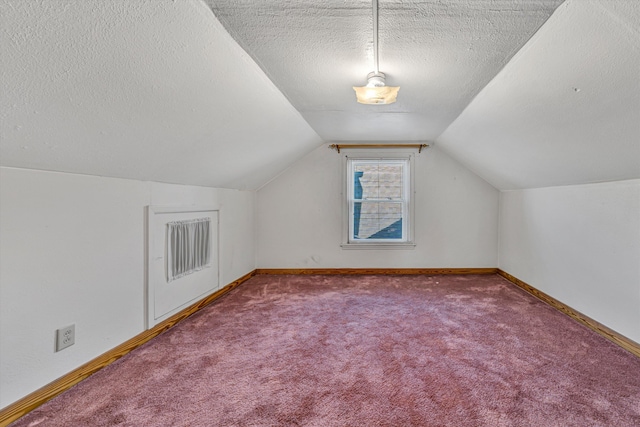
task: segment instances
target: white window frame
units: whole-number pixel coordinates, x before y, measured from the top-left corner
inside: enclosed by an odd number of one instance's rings
[[[374,151],[358,149],[341,149],[342,159],[343,189],[342,193],[343,213],[343,227],[341,248],[346,249],[373,249],[377,250],[398,249],[413,249],[416,245],[414,238],[414,210],[415,188],[414,182],[415,168],[415,150],[391,149],[386,149],[382,151]],[[351,218],[353,214],[352,191],[353,186],[350,182],[353,174],[350,160],[364,161],[371,160],[380,161],[407,160],[408,171],[405,170],[405,178],[408,186],[405,190],[405,205],[403,215],[403,233],[407,240],[385,239],[370,239],[354,240],[352,234]]]

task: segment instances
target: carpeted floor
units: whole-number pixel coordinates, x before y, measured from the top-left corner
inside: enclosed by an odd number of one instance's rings
[[[640,359],[614,345],[495,275],[445,276],[256,276],[212,305],[14,423],[12,427],[43,426],[530,426],[640,426]]]

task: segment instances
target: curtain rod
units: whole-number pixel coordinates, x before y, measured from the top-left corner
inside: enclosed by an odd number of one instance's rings
[[[339,154],[341,149],[361,149],[384,148],[414,148],[418,149],[418,153],[422,153],[421,152],[423,148],[429,147],[429,144],[333,144],[329,145],[329,149],[335,149]]]

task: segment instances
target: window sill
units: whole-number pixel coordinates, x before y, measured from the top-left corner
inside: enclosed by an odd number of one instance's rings
[[[416,243],[406,242],[400,243],[342,243],[341,245],[342,249],[351,250],[412,250],[416,247]]]

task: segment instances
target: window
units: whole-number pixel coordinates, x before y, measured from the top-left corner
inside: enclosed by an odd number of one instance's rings
[[[167,225],[167,281],[170,282],[174,280],[203,269],[210,266],[210,249],[211,245],[210,228],[211,218],[206,218],[168,222]]]
[[[357,156],[346,154],[345,159],[345,218],[343,248],[372,248],[377,249],[413,247],[412,218],[412,164],[413,156],[409,154],[379,157],[357,153]]]

